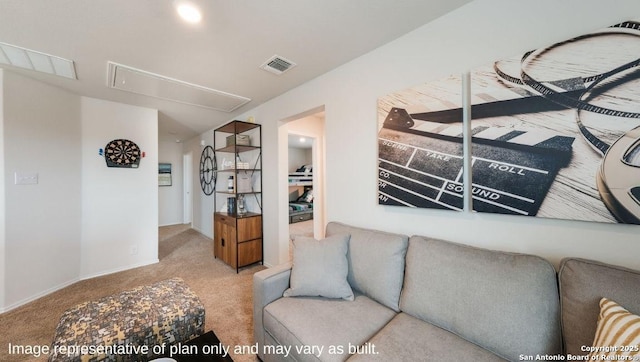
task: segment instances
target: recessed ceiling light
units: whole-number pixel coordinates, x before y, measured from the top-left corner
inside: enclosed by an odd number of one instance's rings
[[[299,140],[301,143],[305,143],[306,142],[306,138],[302,137],[301,136]]]
[[[200,22],[202,18],[202,14],[198,8],[192,4],[187,2],[182,2],[177,5],[177,11],[181,18],[187,22],[195,24]]]

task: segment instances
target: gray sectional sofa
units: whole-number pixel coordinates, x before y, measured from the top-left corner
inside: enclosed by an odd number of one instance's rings
[[[327,224],[326,236],[349,234],[347,258],[348,264],[347,281],[355,293],[352,301],[319,297],[283,297],[283,293],[290,287],[291,263],[267,269],[254,274],[254,335],[262,361],[371,361],[504,361],[535,360],[536,356],[559,358],[568,354],[587,355],[581,346],[591,346],[595,332],[600,300],[604,295],[625,305],[631,313],[640,313],[640,272],[591,261],[572,258],[563,260],[558,274],[548,261],[536,256],[487,250],[420,236],[408,236],[354,227],[334,222]]]

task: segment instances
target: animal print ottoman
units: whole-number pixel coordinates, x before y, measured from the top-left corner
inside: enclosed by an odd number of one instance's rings
[[[139,287],[119,294],[80,304],[64,312],[58,324],[49,355],[49,361],[145,361],[165,353],[172,344],[183,342],[196,337],[204,333],[205,313],[204,307],[198,298],[180,278],[174,278],[151,285]]]

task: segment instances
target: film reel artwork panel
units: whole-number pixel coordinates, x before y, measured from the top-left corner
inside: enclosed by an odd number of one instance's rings
[[[388,95],[378,100],[378,204],[387,205],[459,211],[463,210],[463,150],[462,137],[461,80],[457,75],[414,87]],[[449,117],[442,125],[441,131],[419,128],[424,123],[416,123],[408,112],[432,112],[447,113]]]
[[[473,187],[483,187],[499,190],[511,189],[524,191],[543,187],[548,189],[538,205],[525,215],[576,220],[640,224],[640,201],[633,195],[640,185],[640,168],[632,155],[640,152],[640,37],[640,22],[628,21],[605,29],[586,34],[506,59],[478,68],[471,72],[472,153],[474,157],[472,171]],[[546,170],[550,176],[535,182],[530,171],[520,175],[512,173],[533,159],[540,161],[540,170]],[[473,210],[481,212],[505,213],[502,209],[489,205],[486,199],[473,194]],[[513,144],[503,148],[499,143],[505,141],[510,144],[517,143],[521,145],[517,153],[505,149],[513,150]],[[501,165],[500,172],[490,168],[492,160]],[[507,164],[516,165],[512,170]]]

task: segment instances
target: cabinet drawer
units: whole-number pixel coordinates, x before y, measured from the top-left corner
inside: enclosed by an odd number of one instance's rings
[[[252,264],[262,260],[262,239],[256,239],[246,242],[238,243],[238,267],[240,267]]]
[[[302,214],[294,215],[290,216],[290,223],[294,223],[313,219],[313,213],[306,213]]]
[[[239,218],[237,226],[238,232],[238,242],[246,241],[254,239],[262,238],[262,229],[261,216],[254,216],[256,217]]]
[[[236,218],[221,214],[215,214],[214,217],[214,222],[217,223],[221,223],[226,224],[230,226],[234,227],[237,225],[235,224]]]

